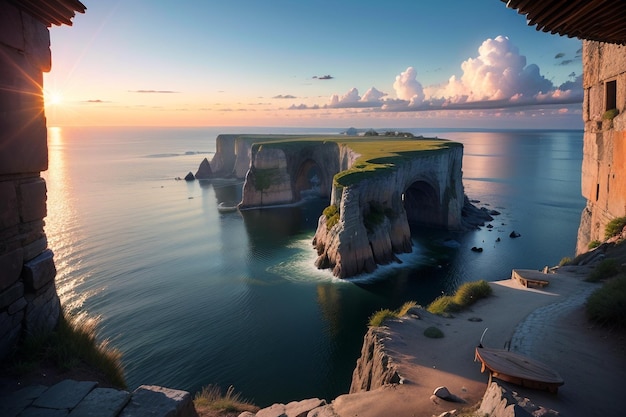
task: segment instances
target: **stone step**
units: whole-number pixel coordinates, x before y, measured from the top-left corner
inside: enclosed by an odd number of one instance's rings
[[[41,385],[29,386],[7,395],[0,396],[0,415],[4,417],[76,417],[80,416],[101,417],[127,417],[148,415],[154,417],[198,417],[189,392],[151,385],[142,385],[131,393],[127,391],[108,388],[99,388],[97,382],[78,381],[67,379],[49,387]]]

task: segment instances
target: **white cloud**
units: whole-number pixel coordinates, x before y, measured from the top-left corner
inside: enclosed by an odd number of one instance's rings
[[[583,102],[582,80],[580,76],[557,87],[542,75],[539,67],[534,64],[527,65],[525,56],[520,54],[518,49],[507,37],[499,36],[494,39],[487,39],[480,46],[476,57],[468,59],[461,64],[462,76],[452,75],[445,84],[425,87],[417,80],[417,72],[413,67],[409,67],[394,78],[393,88],[397,98],[389,98],[384,92],[372,87],[360,98],[357,88],[353,88],[342,96],[333,93],[326,108],[372,107],[387,112],[419,111],[445,109],[449,110],[470,109],[492,109],[525,106],[537,104],[569,104]],[[312,108],[307,106],[291,106],[290,108]]]
[[[416,80],[416,70],[412,67],[408,67],[407,70],[396,76],[395,82],[393,83],[393,87],[396,93],[397,97],[403,100],[409,100],[412,105],[420,105],[424,100],[424,93],[422,85]]]

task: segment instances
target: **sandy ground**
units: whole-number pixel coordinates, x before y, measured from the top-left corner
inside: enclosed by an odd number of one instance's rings
[[[417,416],[432,417],[453,409],[459,409],[478,404],[481,400],[489,380],[489,375],[480,372],[480,363],[474,361],[474,350],[485,328],[488,328],[482,343],[487,347],[502,348],[510,345],[511,349],[548,364],[560,373],[565,382],[556,394],[509,385],[511,389],[528,398],[535,404],[559,411],[562,416],[624,416],[620,396],[622,384],[626,379],[626,342],[623,333],[615,333],[591,326],[584,315],[584,301],[591,292],[601,285],[582,281],[589,271],[585,268],[563,267],[557,273],[544,275],[550,284],[542,289],[527,288],[512,279],[490,283],[494,295],[478,302],[469,310],[450,318],[434,316],[424,312],[420,318],[408,318],[390,323],[386,331],[390,335],[384,346],[404,379],[404,384],[388,386],[369,392],[340,396],[333,403],[334,410],[340,417]],[[465,402],[459,403],[431,399],[434,388],[446,386],[451,393]],[[423,336],[423,330],[434,325],[442,329],[446,337],[439,339],[430,339]]]

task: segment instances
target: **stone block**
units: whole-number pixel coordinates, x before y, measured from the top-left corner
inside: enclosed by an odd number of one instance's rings
[[[177,390],[156,386],[142,385],[134,391],[128,404],[120,413],[119,417],[131,417],[143,415],[155,417],[197,417],[197,413],[194,407],[190,394],[185,391]]]
[[[0,293],[0,310],[3,310],[7,308],[16,301],[24,296],[24,286],[22,282],[16,282],[15,284]]]
[[[21,297],[14,302],[10,305],[9,304],[8,310],[7,310],[10,315],[13,315],[20,311],[24,310],[28,304],[25,298]]]
[[[28,14],[24,13],[23,20],[25,51],[31,65],[43,72],[49,72],[51,67],[50,35],[47,26]]]
[[[69,410],[74,408],[97,386],[97,382],[89,381],[78,381],[67,379],[55,384],[39,396],[32,404],[36,407],[63,410]]]
[[[70,412],[69,417],[80,417],[84,416],[95,417],[116,417],[128,402],[131,396],[130,392],[108,388],[97,388],[93,390]]]
[[[47,170],[48,158],[46,121],[43,109],[43,100],[41,96],[42,92],[40,90],[27,93],[39,97],[25,99],[23,94],[0,94],[0,125],[3,129],[3,133],[0,137],[0,175],[41,172]],[[2,81],[3,72],[2,66],[8,63],[0,58],[0,89],[5,88],[21,89],[21,85],[4,87]],[[9,61],[10,66],[15,65]]]
[[[49,248],[33,259],[24,264],[23,273],[23,279],[27,289],[27,291],[35,291],[41,288],[50,282],[53,281],[56,275],[56,270],[53,259],[53,253]]]
[[[34,335],[51,331],[57,326],[61,311],[61,307],[54,280],[45,287],[41,289],[35,294],[26,294],[27,305],[26,310],[24,326],[24,330],[27,335]]]
[[[48,389],[48,387],[41,385],[31,385],[5,396],[0,396],[0,415],[8,417],[14,417],[19,415],[40,395]]]
[[[0,183],[0,230],[8,228],[19,223],[19,216],[17,196],[15,188],[15,183],[12,181],[4,181]]]
[[[15,6],[7,2],[2,2],[0,5],[0,45],[4,46],[5,45],[20,51],[25,50],[21,12]]]
[[[45,218],[47,213],[46,206],[47,193],[45,181],[40,177],[35,180],[23,183],[19,187],[19,205],[21,221],[24,222],[29,222]]]
[[[28,244],[23,247],[24,255],[24,261],[27,262],[32,260],[43,253],[48,247],[47,237],[41,232],[42,236]]]
[[[0,255],[0,292],[2,292],[18,280],[22,270],[23,260],[23,250],[20,248],[10,252]]]
[[[22,311],[17,314],[10,315],[6,312],[0,312],[0,360],[6,358],[16,347],[20,338],[22,327],[21,322],[24,315]],[[1,412],[0,415],[4,415]]]

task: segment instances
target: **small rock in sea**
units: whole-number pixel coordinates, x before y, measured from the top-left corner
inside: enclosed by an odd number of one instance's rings
[[[470,249],[474,252],[483,252],[483,248],[481,247],[475,247],[475,246]]]
[[[494,227],[492,224],[488,224],[486,227],[486,228],[491,229]]]
[[[509,236],[511,238],[517,238],[521,236],[522,235],[514,231],[512,231]]]
[[[468,318],[468,321],[473,322],[481,322],[483,321],[482,318],[476,317],[472,317]]]
[[[500,242],[501,240],[499,236],[496,240],[496,242]]]
[[[194,174],[191,172],[190,172],[184,177],[185,181],[194,181],[195,179]]]
[[[493,216],[502,214],[499,211],[495,210],[494,211],[493,209],[489,211],[489,214]]]

